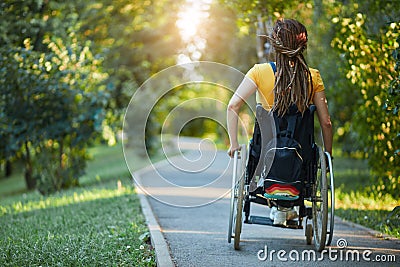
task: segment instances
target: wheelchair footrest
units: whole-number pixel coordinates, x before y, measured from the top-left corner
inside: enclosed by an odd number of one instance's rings
[[[273,225],[273,219],[272,221],[269,217],[255,216],[250,216],[248,222],[249,224],[253,224],[268,225]]]
[[[273,220],[268,217],[258,216],[250,216],[248,221],[244,223],[251,224],[268,225],[270,226],[286,228],[297,229],[303,229],[303,227],[298,225],[298,221],[290,220],[287,221],[286,226],[279,225],[275,225],[273,224]]]

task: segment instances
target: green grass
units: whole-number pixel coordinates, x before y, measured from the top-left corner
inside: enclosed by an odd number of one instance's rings
[[[6,178],[3,177],[3,173],[0,174],[0,199],[8,195],[15,194],[13,195],[18,194],[26,192],[26,186],[25,181],[23,175],[23,168],[24,167],[17,163],[13,165],[13,172],[11,176],[12,177]]]
[[[373,210],[365,210],[349,208],[343,209],[345,208],[340,208],[335,210],[335,214],[336,214],[347,221],[354,222],[367,227],[375,230],[379,232],[378,237],[384,236],[383,234],[395,237],[400,239],[400,229],[398,225],[399,223],[392,219],[389,224],[386,219],[391,211],[381,209]]]
[[[336,204],[335,214],[348,221],[354,222],[388,235],[400,238],[400,228],[387,218],[390,213],[395,207],[400,205],[400,200],[396,199],[389,195],[378,197],[371,191],[369,186],[373,183],[367,163],[365,160],[351,158],[342,156],[340,157],[335,157],[334,162],[335,188],[335,206]]]
[[[24,191],[24,184],[21,172],[6,180],[0,180],[1,195],[0,202],[0,266],[155,266],[155,257],[153,249],[149,243],[145,219],[141,212],[140,203],[133,187],[123,156],[121,147],[111,147],[101,146],[93,148],[90,152],[93,156],[93,161],[89,162],[87,173],[81,180],[81,186],[45,197],[34,191]],[[138,157],[134,159],[138,168],[144,167],[144,162]]]

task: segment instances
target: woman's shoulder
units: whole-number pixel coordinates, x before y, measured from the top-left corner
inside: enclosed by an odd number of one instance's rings
[[[320,76],[320,71],[318,69],[310,68],[309,68],[310,70],[312,79],[315,92],[323,91],[324,90],[324,86],[321,75]]]
[[[267,69],[271,68],[271,62],[268,62],[264,63],[258,63],[254,65],[255,68],[262,69]]]
[[[259,64],[255,64],[247,73],[246,76],[252,79],[259,88],[262,88],[265,84],[269,84],[269,82],[274,80],[274,72],[272,69],[271,65],[268,63],[257,63]]]
[[[312,78],[315,79],[321,80],[322,78],[319,70],[314,68],[309,68]]]
[[[260,63],[254,64],[254,66],[249,70],[252,72],[264,73],[266,71],[271,69],[271,65],[268,61],[267,63]]]
[[[320,75],[320,71],[318,69],[312,68],[310,67],[309,69],[312,75]]]

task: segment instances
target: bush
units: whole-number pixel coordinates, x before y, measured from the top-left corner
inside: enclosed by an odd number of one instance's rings
[[[399,91],[398,86],[398,62],[395,69],[392,59],[388,56],[396,49],[394,55],[398,58],[398,44],[395,40],[399,37],[400,27],[400,22],[389,23],[381,27],[379,32],[373,35],[366,26],[366,16],[359,13],[353,18],[337,18],[333,20],[337,25],[338,36],[333,40],[332,44],[341,54],[343,59],[346,64],[345,75],[358,91],[360,98],[358,102],[352,104],[356,106],[352,122],[352,128],[358,133],[358,142],[363,149],[363,153],[368,160],[374,175],[371,190],[379,196],[388,193],[395,197],[400,197],[400,178],[399,135],[398,131],[399,127],[398,98]],[[347,87],[338,88],[342,95],[346,95]]]

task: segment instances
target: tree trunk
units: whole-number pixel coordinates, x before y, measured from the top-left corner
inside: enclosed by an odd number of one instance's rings
[[[10,160],[6,160],[5,167],[5,176],[6,178],[11,176],[12,172],[12,165]]]
[[[63,175],[64,165],[63,161],[64,145],[64,140],[62,137],[59,142],[59,168],[56,172],[57,178],[57,190],[61,189],[61,188],[65,187],[65,183]]]
[[[314,25],[318,25],[319,19],[322,17],[323,13],[323,5],[322,0],[314,0],[314,14],[313,21]],[[316,28],[319,32],[319,27],[317,27]]]
[[[59,142],[59,162],[60,170],[63,170],[64,168],[63,159],[64,145],[64,141],[62,137],[61,140]]]
[[[33,171],[31,159],[28,142],[25,142],[25,150],[26,154],[25,161],[25,182],[26,180],[27,189],[30,190],[34,189],[36,185],[36,182],[33,177],[32,173]]]
[[[37,31],[36,38],[35,38],[33,46],[34,50],[39,51],[42,49],[39,47],[43,46],[42,42],[43,40],[44,32],[43,27],[39,27],[39,30]],[[47,0],[42,2],[39,12],[39,15],[42,17],[44,15],[46,7],[47,7],[49,1]]]

